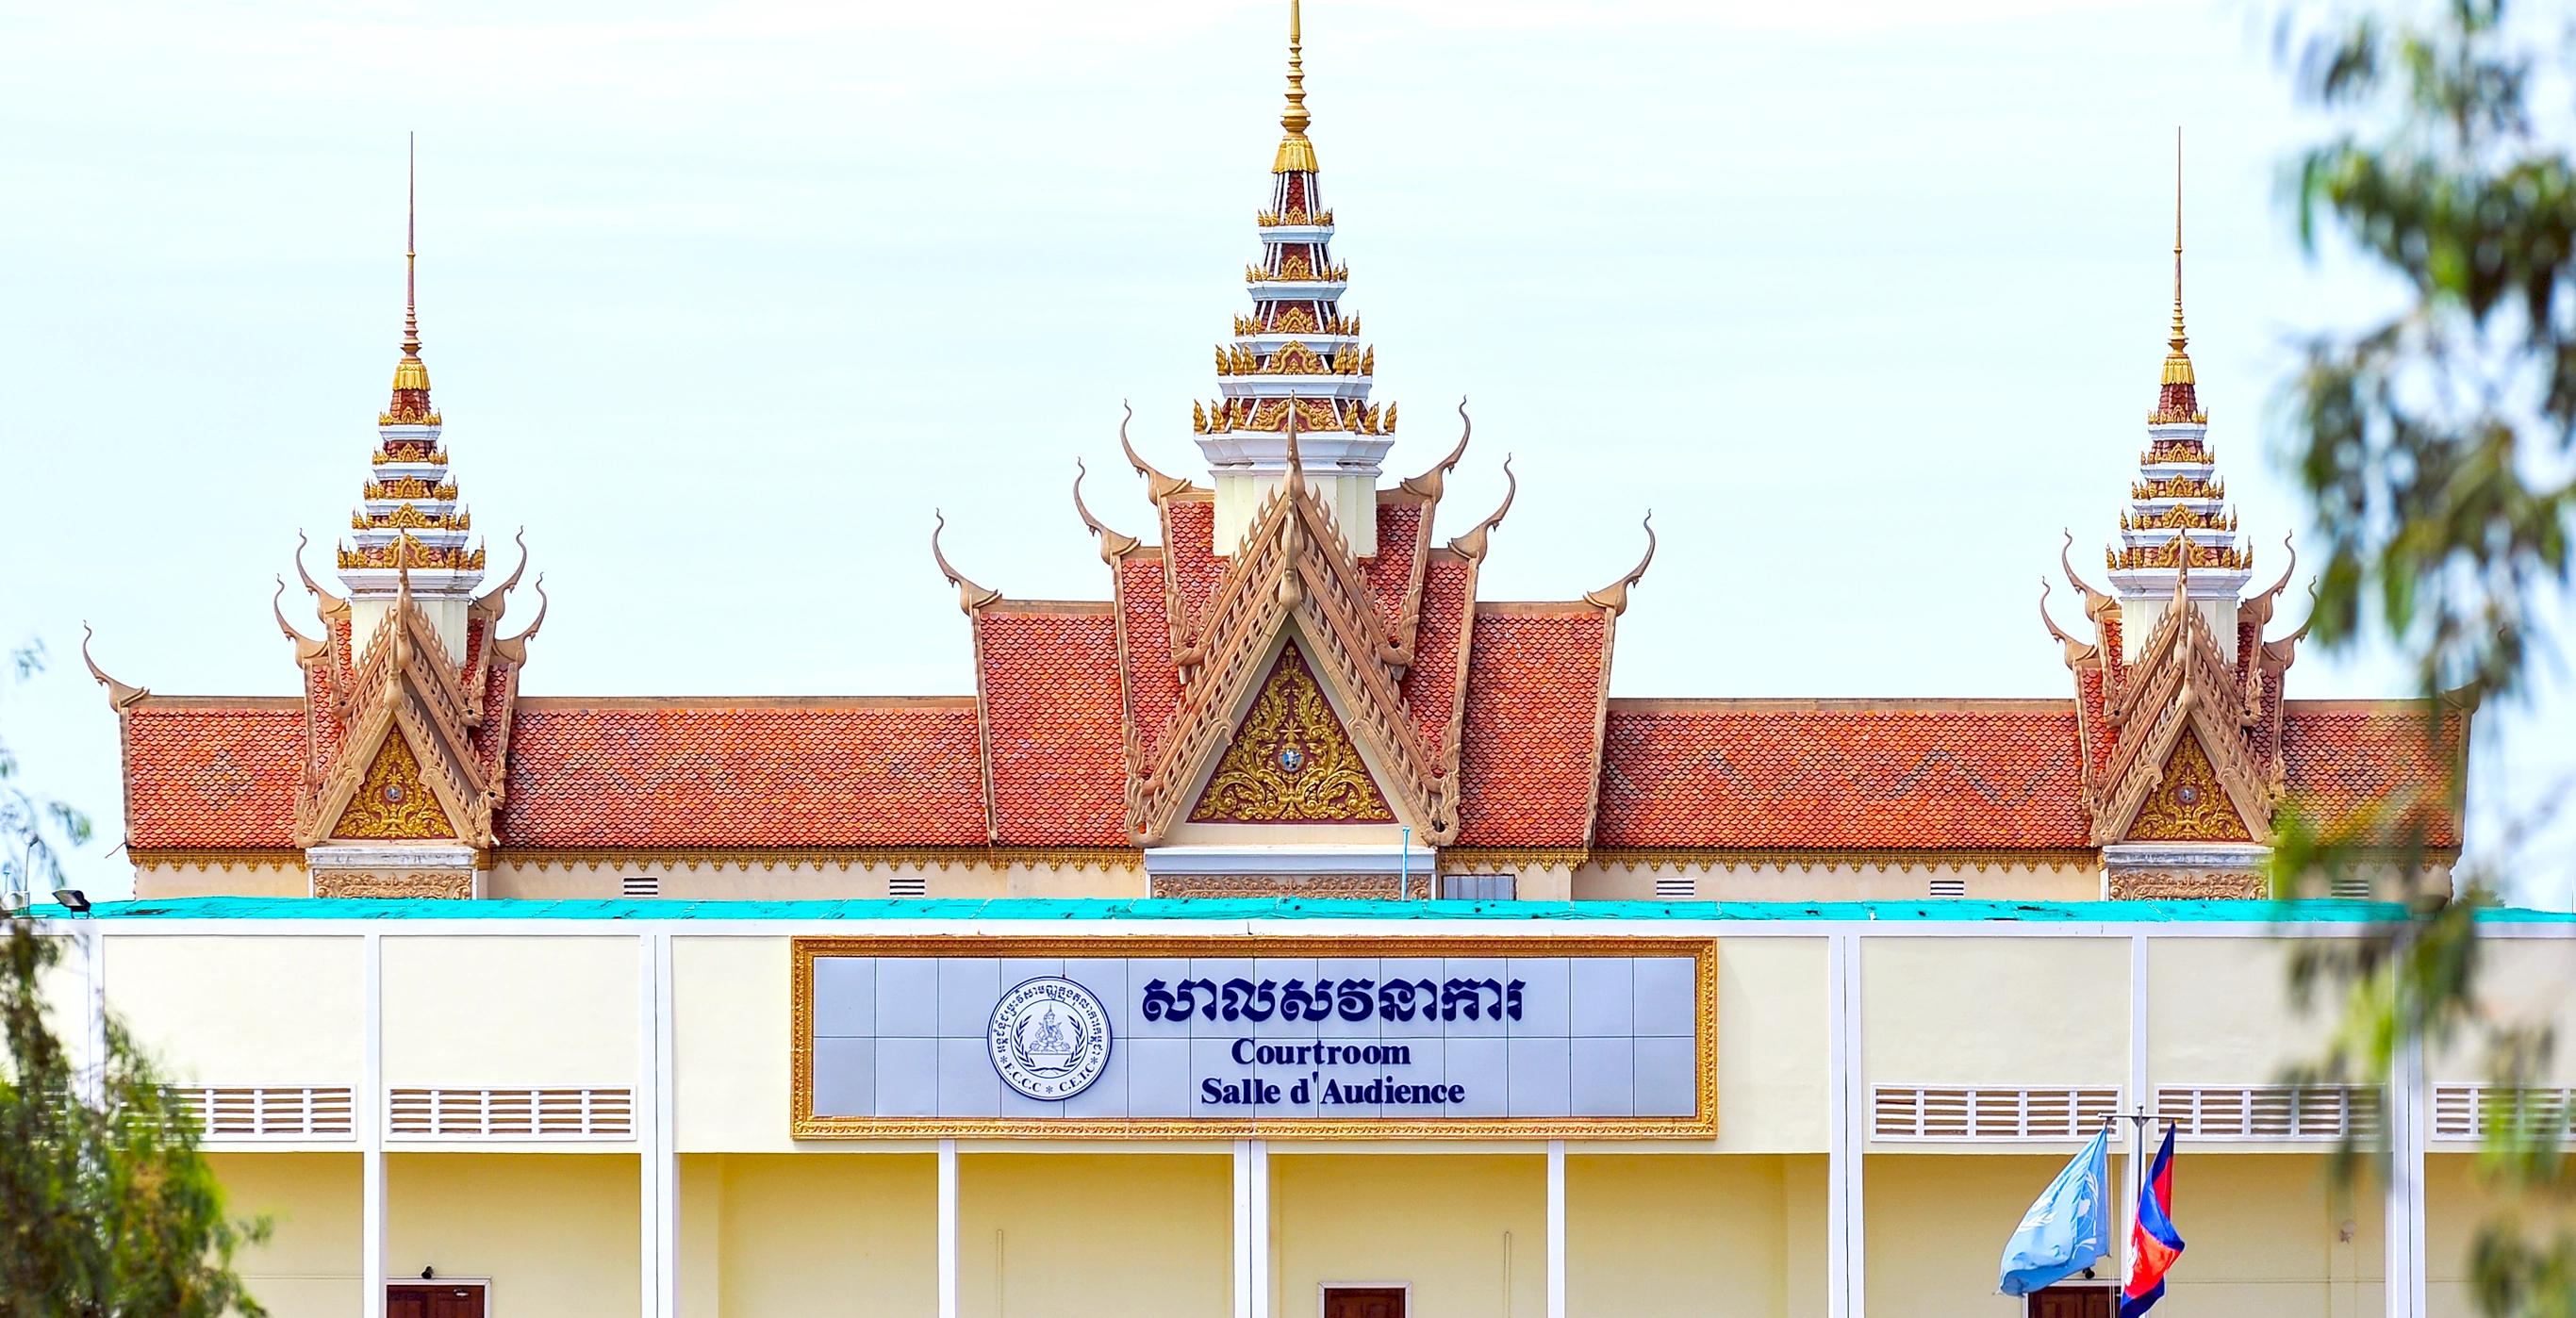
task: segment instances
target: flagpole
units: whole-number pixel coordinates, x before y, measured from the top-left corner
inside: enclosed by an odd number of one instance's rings
[[[2127,1283],[2135,1272],[2136,1259],[2135,1254],[2139,1209],[2144,1197],[2146,1184],[2146,1163],[2144,1133],[2153,1116],[2141,1103],[2132,1114],[2124,1114],[2133,1127],[2133,1143],[2127,1180],[2131,1182],[2129,1193],[2126,1197],[2126,1228],[2122,1233],[2122,1257],[2118,1295],[2125,1298]],[[2115,1299],[2115,1311],[2119,1302]]]

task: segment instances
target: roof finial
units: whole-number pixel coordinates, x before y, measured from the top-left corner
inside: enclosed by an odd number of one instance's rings
[[[1315,172],[1318,168],[1315,152],[1305,132],[1312,119],[1304,105],[1300,0],[1290,0],[1290,34],[1286,102],[1280,122],[1285,133],[1274,160],[1274,173]]]
[[[402,353],[394,375],[391,404],[379,422],[386,425],[434,425],[439,423],[430,406],[428,373],[420,354],[416,299],[416,133],[407,135],[406,299]]]
[[[2182,130],[2178,125],[2176,135],[2175,180],[2174,304],[2169,344],[2170,352],[2167,358],[2162,382],[2166,384],[2188,384],[2194,382],[2191,364],[2186,352],[2187,341],[2183,303],[2183,209]]]

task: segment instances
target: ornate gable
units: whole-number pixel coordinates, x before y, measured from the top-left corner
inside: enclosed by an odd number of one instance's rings
[[[1396,820],[1359,751],[1292,638],[1284,646],[1188,817],[1193,823],[1388,823]]]
[[[333,840],[399,841],[453,840],[457,831],[423,779],[418,761],[401,736],[386,736],[355,792],[350,797],[330,835]]]
[[[2253,842],[2253,834],[2233,804],[2196,732],[2185,730],[2164,762],[2153,787],[2131,821],[2122,840],[2134,842]]]

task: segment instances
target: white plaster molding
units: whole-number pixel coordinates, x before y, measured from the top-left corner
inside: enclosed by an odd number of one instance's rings
[[[1215,876],[1230,875],[1393,875],[1406,870],[1417,875],[1436,873],[1437,852],[1432,848],[1417,846],[1407,849],[1400,845],[1351,844],[1250,845],[1237,846],[1178,846],[1147,848],[1143,856],[1148,877],[1163,875]]]
[[[1335,301],[1348,289],[1347,281],[1260,280],[1247,282],[1255,301]]]
[[[328,843],[305,850],[308,870],[323,871],[406,869],[473,869],[476,853],[471,847],[450,845],[391,846]]]
[[[1221,396],[1230,399],[1265,399],[1285,396],[1298,398],[1366,402],[1373,378],[1369,375],[1307,374],[1263,374],[1222,377],[1219,382]]]
[[[2102,849],[2106,869],[2150,868],[2161,869],[2261,869],[2268,864],[2272,848],[2254,843],[2188,842],[2134,842],[2108,844]]]

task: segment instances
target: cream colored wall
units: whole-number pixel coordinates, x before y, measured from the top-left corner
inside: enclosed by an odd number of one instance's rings
[[[1297,1154],[1272,1144],[1274,1312],[1280,1318],[1312,1318],[1322,1283],[1402,1282],[1412,1287],[1408,1318],[1532,1318],[1545,1312],[1545,1164],[1543,1155],[1394,1155]]]
[[[1817,901],[1928,900],[1932,879],[1964,881],[1967,899],[2093,902],[2102,896],[2100,871],[2094,866],[2037,866],[1964,864],[1955,869],[1946,864],[1877,866],[1731,865],[1652,868],[1593,863],[1575,870],[1570,884],[1576,900],[1656,900],[1656,880],[1682,875],[1693,879],[1692,900],[1813,902]]]
[[[2576,1085],[2576,940],[2488,939],[2480,944],[2483,961],[2478,973],[2479,1013],[2484,1022],[2503,1027],[2548,1027],[2558,1042],[2542,1082],[2558,1086]],[[2459,1045],[2428,1061],[2429,1078],[2458,1083],[2487,1083],[2490,1071],[2487,1055],[2474,1039],[2463,1039]]]
[[[1825,939],[1720,938],[1718,961],[1718,1148],[1730,1152],[1820,1152],[1828,1146],[1827,1100],[1831,1069]]]
[[[739,1155],[685,1160],[684,1179],[704,1173],[715,1177],[721,1266],[711,1306],[704,1285],[683,1276],[688,1318],[852,1318],[935,1313],[937,1274],[935,1159],[928,1154],[822,1154],[814,1155]]]
[[[542,1153],[475,1153],[388,1154],[386,1268],[390,1278],[416,1277],[427,1266],[443,1277],[492,1279],[490,1312],[497,1318],[631,1318],[640,1306],[640,1185],[638,1160],[632,1156],[584,1156]]]
[[[1231,1298],[1232,1163],[1227,1156],[1140,1152],[1102,1155],[983,1154],[960,1159],[960,1311],[963,1318],[1087,1318],[1111,1312],[1122,1318],[1195,1318],[1224,1312]]]
[[[155,900],[212,895],[310,896],[310,880],[302,864],[280,866],[219,863],[200,866],[193,864],[136,866],[134,873],[134,892],[139,899]]]
[[[355,936],[238,935],[110,937],[103,938],[109,1007],[179,1083],[237,1086],[357,1085],[361,1077],[363,1037],[363,941]],[[65,964],[77,968],[77,952]]]
[[[488,873],[487,897],[546,900],[619,898],[625,875],[649,875],[658,878],[660,899],[703,900],[860,900],[889,898],[891,881],[900,876],[923,878],[931,898],[1138,898],[1147,894],[1143,869],[1019,862],[997,865],[958,863],[946,865],[750,864],[643,862],[628,865],[544,864],[502,861]]]
[[[1715,1313],[1790,1318],[1822,1311],[1792,1306],[1791,1267],[1818,1274],[1799,1293],[1810,1302],[1821,1298],[1823,1254],[1793,1241],[1786,1160],[1778,1157],[1668,1157],[1649,1155],[1589,1155],[1570,1150],[1566,1165],[1568,1312],[1640,1318],[1681,1318]],[[1535,1265],[1545,1267],[1543,1239]]]
[[[2244,1085],[2277,1083],[2291,1064],[2318,1056],[2333,1025],[2332,1010],[2312,1014],[2295,1011],[2288,997],[2290,944],[2271,940],[2235,938],[2158,938],[2148,940],[2150,1077],[2154,1085]]]
[[[382,974],[384,1075],[387,1086],[515,1087],[635,1087],[638,1083],[640,989],[639,940],[634,937],[405,935],[382,939]],[[773,1042],[783,1058],[783,1034]]]
[[[790,950],[787,938],[681,938],[672,941],[675,1146],[682,1152],[787,1152],[798,1146],[789,1138]]]
[[[342,1318],[359,1311],[364,1292],[361,1265],[362,1162],[356,1153],[213,1153],[206,1157],[223,1189],[225,1212],[234,1219],[267,1217],[272,1233],[267,1242],[236,1254],[235,1266],[252,1296],[275,1318]]]
[[[2129,951],[2127,939],[2049,938],[1888,937],[1861,941],[1863,1084],[1874,1085],[2125,1085],[2128,1053]]]

